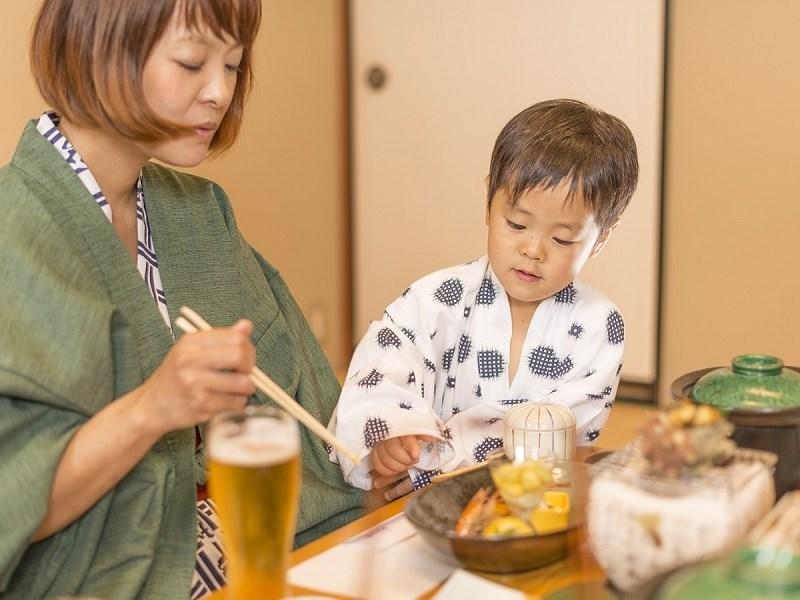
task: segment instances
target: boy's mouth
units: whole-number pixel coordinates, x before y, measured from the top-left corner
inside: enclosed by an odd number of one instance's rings
[[[525,282],[534,282],[543,279],[534,273],[530,272],[520,269],[513,269],[516,276],[520,279]]]

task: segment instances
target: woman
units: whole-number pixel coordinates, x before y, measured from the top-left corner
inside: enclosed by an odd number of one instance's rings
[[[242,408],[255,391],[247,375],[256,363],[322,422],[327,423],[339,392],[334,376],[278,272],[242,239],[224,192],[213,183],[151,163],[150,159],[181,167],[195,166],[209,154],[226,150],[236,138],[251,77],[251,51],[260,20],[260,0],[107,0],[103,2],[45,0],[35,23],[31,51],[34,76],[45,100],[55,109],[27,125],[11,163],[0,170],[0,490],[0,596],[30,598],[75,593],[110,598],[187,598],[190,594],[198,536],[195,484],[204,480],[201,425],[218,412]],[[322,442],[303,430],[303,478],[297,543],[304,543],[356,516],[361,496],[344,484],[336,466],[328,462]],[[181,337],[171,324],[182,304],[192,306],[212,324],[231,326]],[[214,584],[196,579],[192,595],[199,596]]]

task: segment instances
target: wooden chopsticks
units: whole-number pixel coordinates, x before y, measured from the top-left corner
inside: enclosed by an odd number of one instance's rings
[[[430,479],[431,483],[438,483],[466,473],[478,470],[486,466],[490,462],[496,459],[504,456],[504,450],[501,448],[489,453],[484,461],[476,463],[457,469],[439,474],[434,476]]]
[[[328,443],[355,463],[360,461],[358,455],[350,449],[323,426],[309,413],[262,371],[258,367],[254,367],[250,373],[250,377],[256,387],[271,398],[290,415],[300,422],[319,437]],[[180,310],[181,315],[175,320],[175,324],[186,333],[193,333],[197,331],[206,331],[211,329],[210,325],[194,311],[188,307],[184,306]]]

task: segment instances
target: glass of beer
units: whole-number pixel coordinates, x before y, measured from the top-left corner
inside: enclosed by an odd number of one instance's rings
[[[208,432],[209,489],[218,511],[227,564],[226,572],[227,586],[218,597],[228,600],[277,599],[287,595],[286,580],[289,553],[292,547],[298,503],[300,471],[300,443],[297,423],[281,410],[269,407],[251,407],[240,412],[220,414],[210,421]]]

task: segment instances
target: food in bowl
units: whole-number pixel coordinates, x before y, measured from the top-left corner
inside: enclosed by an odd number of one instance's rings
[[[513,513],[522,518],[526,518],[529,514],[539,503],[545,490],[552,482],[552,461],[528,460],[517,461],[496,461],[490,465],[490,473],[493,481],[498,491]]]
[[[480,530],[476,534],[458,535],[455,531],[456,524],[468,503],[480,488],[496,489],[489,473],[488,465],[478,470],[462,474],[423,489],[413,496],[406,506],[406,517],[426,542],[433,548],[454,559],[467,569],[497,574],[512,573],[531,570],[564,558],[581,540],[575,533],[584,520],[589,479],[589,466],[579,463],[553,460],[553,482],[549,489],[568,492],[570,503],[568,529],[551,533],[505,537],[485,537]]]
[[[518,463],[506,462],[492,469],[492,478],[496,488],[481,487],[474,494],[461,513],[454,529],[455,534],[461,536],[477,535],[489,538],[503,538],[545,534],[566,530],[568,526],[570,505],[568,492],[547,490],[553,479],[551,466],[536,461],[528,460]]]

